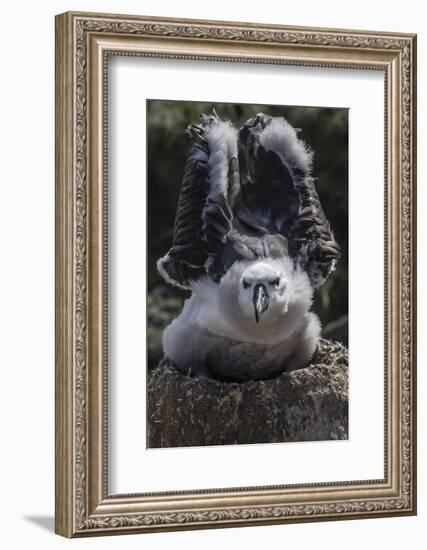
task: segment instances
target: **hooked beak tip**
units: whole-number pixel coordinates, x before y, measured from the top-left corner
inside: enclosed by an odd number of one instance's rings
[[[254,289],[254,293],[253,300],[255,312],[255,318],[257,325],[259,322],[262,314],[268,309],[269,303],[269,296],[265,287],[263,284],[257,284]]]

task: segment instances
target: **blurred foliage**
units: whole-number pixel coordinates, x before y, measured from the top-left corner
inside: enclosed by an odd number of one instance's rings
[[[210,103],[149,100],[148,105],[148,129],[147,138],[148,172],[148,289],[151,295],[155,285],[165,284],[156,269],[156,261],[168,251],[172,244],[174,223],[182,175],[190,143],[184,131],[188,124],[198,122],[200,113],[210,113],[213,107],[221,118],[230,120],[238,127],[259,111],[272,116],[283,116],[295,127],[302,130],[299,136],[315,151],[313,173],[317,180],[317,188],[323,208],[342,250],[342,256],[335,271],[316,295],[313,308],[319,315],[323,325],[339,319],[344,319],[348,311],[348,109],[242,104]]]

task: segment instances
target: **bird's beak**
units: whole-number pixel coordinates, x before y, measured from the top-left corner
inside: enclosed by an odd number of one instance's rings
[[[255,311],[255,317],[257,324],[259,321],[261,316],[268,308],[270,299],[266,289],[263,284],[256,284],[254,288],[253,300]]]

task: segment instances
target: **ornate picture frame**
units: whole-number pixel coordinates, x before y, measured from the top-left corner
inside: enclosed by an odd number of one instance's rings
[[[203,21],[70,12],[56,16],[56,511],[56,533],[68,537],[343,519],[409,515],[416,514],[416,186],[416,36],[409,34],[290,27],[231,22]],[[106,243],[107,59],[112,55],[233,62],[272,64],[381,70],[385,79],[384,115],[385,127],[384,157],[385,175],[385,374],[384,479],[189,491],[117,495],[108,493],[107,397],[106,278],[107,250]]]

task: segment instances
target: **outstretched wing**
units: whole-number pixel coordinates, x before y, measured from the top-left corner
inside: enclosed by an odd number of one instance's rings
[[[311,173],[311,169],[313,153],[297,135],[297,131],[283,118],[272,118],[261,113],[247,121],[240,130],[239,139],[245,153],[249,182],[241,188],[251,218],[264,225],[269,232],[278,232],[288,239],[289,252],[306,271],[314,287],[320,287],[334,268],[336,262],[340,256],[340,250],[322,208]]]
[[[226,242],[232,223],[232,207],[240,186],[238,162],[237,134],[231,123],[220,120],[214,110],[212,115],[201,115],[200,125],[189,125],[187,132],[194,142],[188,154],[183,177],[175,223],[173,245],[169,252],[157,262],[158,270],[167,282],[183,288],[190,288],[191,282],[209,273],[209,268],[221,253]]]

